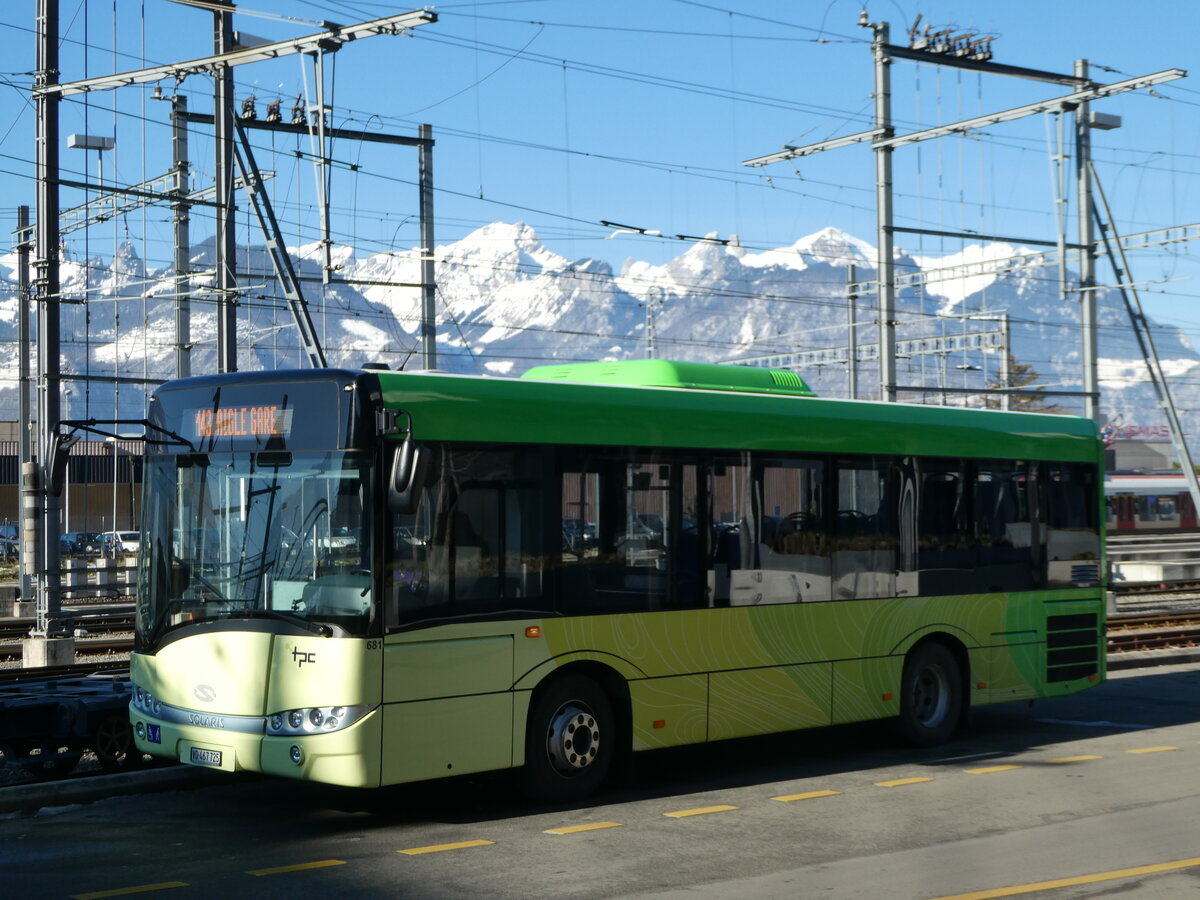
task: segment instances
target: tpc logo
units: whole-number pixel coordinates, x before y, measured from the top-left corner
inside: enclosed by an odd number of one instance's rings
[[[315,664],[316,660],[316,655],[315,651],[303,652],[297,648],[293,648],[292,653],[293,659],[297,662],[297,666],[301,667],[306,663],[311,663]]]

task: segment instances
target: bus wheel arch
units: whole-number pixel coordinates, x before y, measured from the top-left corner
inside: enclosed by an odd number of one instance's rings
[[[540,800],[552,802],[572,802],[583,798],[595,791],[607,776],[615,761],[624,758],[631,743],[629,720],[630,699],[626,681],[613,670],[599,663],[579,662],[560,668],[539,683],[531,696],[525,728],[525,762],[521,772],[522,786],[526,793]]]
[[[969,702],[969,659],[965,646],[953,636],[940,633],[926,636],[906,653],[901,676],[899,730],[908,741],[919,746],[934,746],[946,742],[963,723]]]

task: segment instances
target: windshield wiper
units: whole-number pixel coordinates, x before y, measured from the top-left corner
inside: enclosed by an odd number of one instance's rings
[[[326,623],[312,621],[298,614],[280,610],[256,609],[232,612],[225,618],[255,618],[278,619],[324,637],[332,636],[334,626]]]

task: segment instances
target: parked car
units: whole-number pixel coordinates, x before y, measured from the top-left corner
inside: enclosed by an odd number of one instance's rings
[[[68,532],[63,534],[60,539],[60,553],[69,556],[95,556],[100,554],[101,550],[100,534],[93,532],[79,531],[81,532]]]
[[[103,550],[106,555],[136,554],[140,547],[140,534],[136,531],[109,531],[101,534],[100,539]]]
[[[7,561],[15,561],[19,555],[19,544],[20,536],[18,526],[13,524],[0,525],[0,559]]]

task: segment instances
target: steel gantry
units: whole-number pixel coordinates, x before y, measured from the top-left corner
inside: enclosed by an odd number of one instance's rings
[[[60,602],[59,499],[54,489],[54,461],[63,462],[68,443],[61,435],[60,275],[59,138],[59,105],[63,97],[171,79],[178,83],[191,75],[212,75],[217,83],[214,99],[216,116],[226,118],[232,101],[232,67],[299,54],[328,52],[352,41],[378,35],[400,35],[415,27],[438,21],[436,12],[415,10],[346,26],[325,24],[320,32],[253,47],[234,47],[230,17],[237,8],[231,0],[184,0],[185,4],[213,12],[216,53],[202,58],[65,82],[59,79],[59,0],[37,0],[37,61],[32,91],[35,109],[37,194],[33,296],[37,312],[37,461],[22,469],[23,516],[28,530],[36,534],[37,622],[25,661],[27,665],[71,660],[74,640],[63,632]],[[218,292],[224,305],[219,314],[219,357],[223,371],[235,368],[232,321],[235,286],[232,281],[233,255],[226,246],[222,259],[221,243],[231,239],[234,141],[233,127],[218,127],[216,196],[222,211],[218,224]],[[177,182],[170,191],[180,200]]]
[[[1182,78],[1187,73],[1177,67],[1108,84],[1095,84],[1088,78],[1086,61],[1077,61],[1071,75],[992,63],[990,50],[965,57],[949,50],[926,49],[927,42],[907,48],[891,44],[889,23],[868,21],[864,12],[859,24],[872,30],[875,117],[873,129],[804,146],[787,145],[778,152],[746,160],[743,165],[760,167],[862,142],[870,142],[875,154],[876,178],[877,257],[875,287],[878,305],[880,396],[884,401],[896,400],[895,361],[895,293],[900,280],[893,272],[892,243],[895,232],[956,237],[1006,239],[1022,243],[1048,245],[1080,251],[1080,295],[1082,332],[1083,392],[1086,415],[1098,420],[1098,369],[1095,337],[1094,244],[1091,231],[1092,209],[1089,168],[1090,152],[1090,128],[1107,127],[1090,114],[1088,102]],[[1073,111],[1076,121],[1076,178],[1079,201],[1079,241],[1073,244],[1034,239],[1003,238],[993,235],[898,227],[893,222],[891,154],[896,148],[954,134],[964,134],[1037,113]],[[1076,90],[1058,97],[897,136],[891,117],[890,66],[894,57],[1073,86]]]

